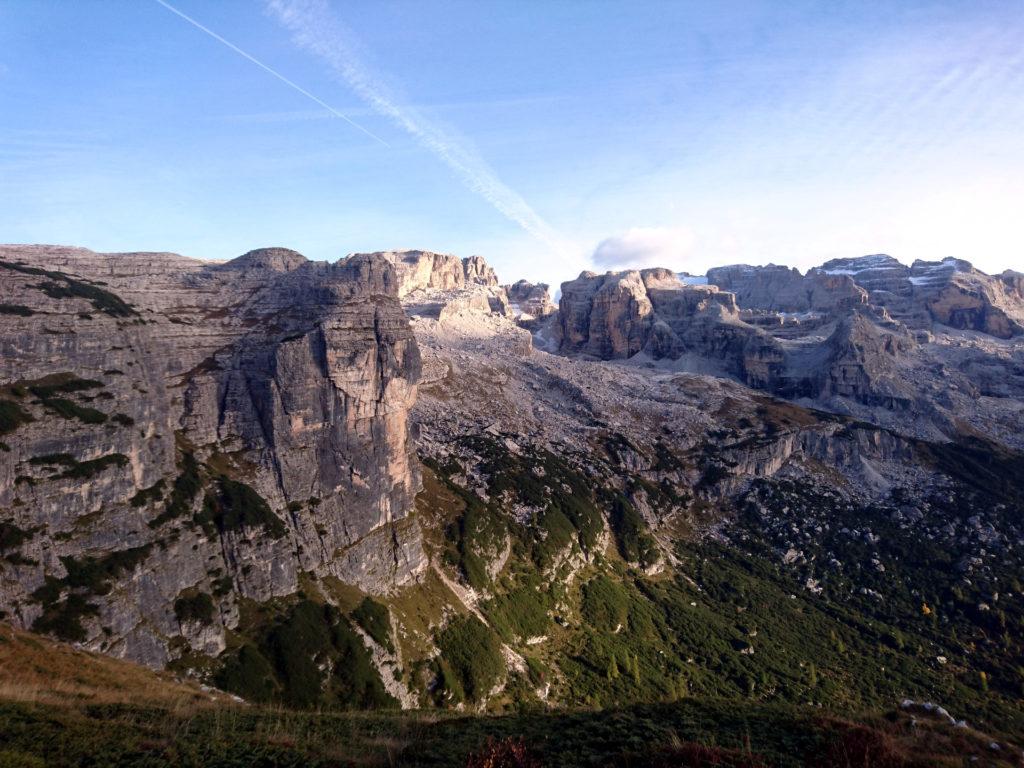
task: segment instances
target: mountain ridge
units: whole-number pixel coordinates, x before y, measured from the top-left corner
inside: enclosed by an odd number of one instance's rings
[[[709,286],[686,284],[665,269],[583,276],[564,285],[559,310],[552,311],[546,288],[522,282],[504,288],[484,262],[422,251],[358,254],[333,264],[308,262],[288,249],[260,249],[220,264],[29,248],[22,254],[0,248],[0,306],[19,307],[0,316],[4,426],[0,600],[8,620],[215,683],[248,699],[301,707],[428,707],[504,711],[523,706],[592,706],[709,695],[795,703],[817,701],[837,711],[891,707],[901,696],[942,701],[1002,729],[1020,724],[1020,687],[1013,670],[1022,591],[1013,581],[1022,546],[1019,361],[1021,340],[941,325],[911,329],[850,275],[813,274],[805,310],[762,306],[750,277],[709,274]],[[712,281],[749,281],[733,294]]]

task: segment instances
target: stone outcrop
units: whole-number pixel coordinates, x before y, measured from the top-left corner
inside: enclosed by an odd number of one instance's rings
[[[59,624],[90,647],[158,666],[189,650],[213,655],[224,647],[225,630],[238,624],[238,599],[264,600],[296,591],[301,572],[332,576],[370,592],[385,592],[411,579],[426,566],[416,519],[409,516],[420,481],[408,424],[420,370],[419,351],[399,301],[400,275],[388,258],[360,254],[334,264],[315,263],[288,249],[261,249],[222,264],[203,263],[167,253],[99,254],[81,249],[8,246],[0,248],[0,401],[3,410],[0,491],[6,561],[0,579],[0,609],[17,624],[46,630]],[[212,600],[213,610],[199,621],[174,609],[179,598],[200,594]]]
[[[558,308],[551,300],[548,285],[543,283],[534,284],[526,280],[521,280],[511,285],[504,286],[509,303],[518,309],[517,314],[528,316],[532,318],[543,318],[556,312]]]
[[[820,312],[832,312],[862,305],[867,303],[867,293],[847,275],[832,275],[814,270],[803,276],[797,269],[773,265],[762,267],[751,267],[744,264],[710,269],[707,275],[708,283],[735,294],[738,305],[744,309],[762,310],[783,313]]]
[[[1024,309],[1019,280],[1009,271],[999,276],[989,276],[975,269],[969,262],[952,258],[934,262],[916,260],[909,268],[889,256],[878,255],[857,258],[833,260],[810,272],[827,275],[848,277],[868,292],[870,303],[886,309],[891,316],[913,329],[929,330],[934,322],[954,329],[980,332],[997,338],[1008,339],[1024,333]]]
[[[555,336],[561,353],[601,360],[626,360],[673,369],[724,376],[789,399],[804,401],[931,438],[959,431],[965,413],[988,430],[999,420],[989,404],[983,407],[972,400],[983,391],[1014,399],[1021,386],[1017,372],[1024,355],[1020,322],[1024,317],[1020,274],[1009,272],[991,278],[962,261],[916,262],[909,268],[886,255],[836,260],[804,273],[784,267],[730,266],[709,270],[706,285],[662,269],[599,274],[587,272],[563,285]],[[1016,445],[1013,427],[998,432]],[[1008,399],[1000,418],[1016,412]],[[957,335],[960,330],[974,332],[972,337]]]
[[[446,291],[464,288],[471,285],[498,286],[498,280],[493,270],[482,257],[476,256],[460,259],[456,256],[416,250],[378,252],[369,255],[386,261],[394,266],[398,281],[398,297],[402,298],[416,291],[431,289]]]

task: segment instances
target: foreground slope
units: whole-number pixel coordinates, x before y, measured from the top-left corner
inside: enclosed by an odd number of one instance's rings
[[[24,768],[102,765],[193,766],[488,766],[680,766],[723,765],[750,768],[762,766],[954,766],[971,757],[982,766],[1013,766],[1020,757],[1019,752],[994,736],[951,726],[942,713],[915,706],[883,715],[838,720],[811,708],[768,706],[720,700],[698,700],[596,712],[529,713],[502,717],[454,718],[434,714],[356,715],[299,712],[242,705],[222,693],[179,682],[136,665],[75,650],[0,624],[0,764]]]

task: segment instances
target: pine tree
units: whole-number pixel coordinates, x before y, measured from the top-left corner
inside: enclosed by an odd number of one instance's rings
[[[616,659],[614,654],[612,653],[607,671],[607,680],[616,680],[620,675]]]
[[[808,683],[811,688],[816,688],[818,683],[817,673],[815,664],[811,662],[808,669]]]

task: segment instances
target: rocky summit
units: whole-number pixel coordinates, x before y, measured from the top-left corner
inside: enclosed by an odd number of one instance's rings
[[[728,266],[699,278],[663,269],[584,274],[562,285],[557,306],[545,285],[501,282],[484,260],[419,251],[355,254],[328,265],[283,248],[263,248],[219,264],[163,253],[104,254],[57,246],[6,246],[0,248],[0,606],[8,623],[213,686],[248,701],[306,709],[424,708],[496,712],[710,700],[852,713],[893,711],[892,720],[965,736],[959,743],[1012,757],[1024,722],[1020,661],[1024,648],[1024,275],[986,275],[959,259],[904,265],[885,255],[835,260],[803,273],[786,267]]]

